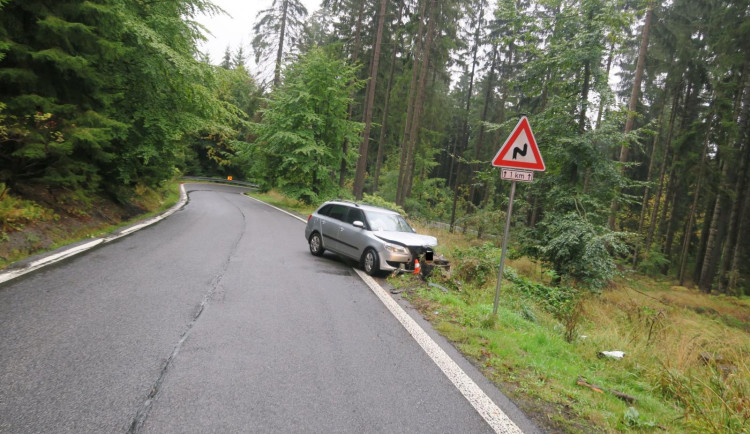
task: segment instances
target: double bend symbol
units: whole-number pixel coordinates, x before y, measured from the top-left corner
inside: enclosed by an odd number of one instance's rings
[[[513,149],[513,152],[512,159],[515,160],[517,159],[517,155],[519,154],[523,157],[526,156],[528,149],[528,143],[523,144],[523,149],[518,148],[518,147]]]

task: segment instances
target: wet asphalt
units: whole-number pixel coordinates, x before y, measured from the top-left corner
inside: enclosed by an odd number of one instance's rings
[[[243,187],[187,183],[189,202],[185,207],[163,221],[118,240],[4,284],[0,288],[0,432],[108,433],[113,432],[174,433],[247,432],[414,432],[437,433],[491,432],[490,428],[345,262],[330,254],[317,258],[309,254],[301,222],[242,195]],[[445,349],[526,431],[535,430],[504,397],[451,348]]]

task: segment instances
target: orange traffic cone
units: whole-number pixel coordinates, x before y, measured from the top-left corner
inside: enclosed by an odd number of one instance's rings
[[[418,259],[415,259],[414,268],[413,274],[419,274],[421,270],[421,267]]]

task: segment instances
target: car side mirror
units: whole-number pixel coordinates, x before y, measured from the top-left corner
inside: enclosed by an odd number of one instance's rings
[[[352,223],[352,225],[358,228],[363,229],[365,228],[364,223],[361,221],[357,220]]]

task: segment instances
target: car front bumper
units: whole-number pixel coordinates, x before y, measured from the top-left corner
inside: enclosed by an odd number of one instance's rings
[[[383,249],[379,254],[380,260],[380,269],[384,271],[393,271],[401,267],[400,265],[406,266],[413,262],[412,255],[407,253],[402,253],[390,252]]]
[[[432,261],[433,252],[431,248],[425,247],[409,247],[410,253],[396,253],[385,251],[379,252],[380,260],[380,269],[384,271],[393,271],[399,269],[414,270],[414,260],[417,259],[424,260],[427,256],[428,262]]]

